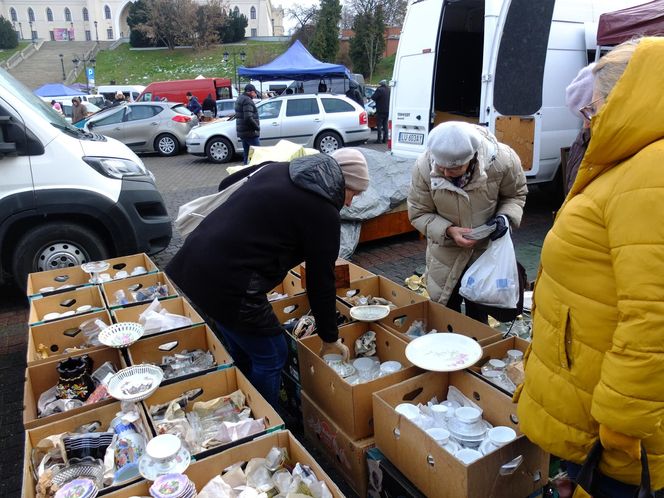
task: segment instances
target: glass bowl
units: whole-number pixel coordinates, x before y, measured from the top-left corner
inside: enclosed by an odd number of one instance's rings
[[[92,480],[97,488],[101,488],[103,484],[104,467],[102,459],[96,459],[89,457],[79,459],[70,459],[68,463],[54,472],[52,479],[52,483],[60,487],[74,479],[85,478]]]

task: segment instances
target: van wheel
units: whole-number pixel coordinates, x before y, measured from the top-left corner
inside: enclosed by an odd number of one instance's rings
[[[174,156],[178,154],[180,149],[180,144],[176,137],[170,134],[160,134],[155,140],[155,149],[160,155],[165,156]]]
[[[225,163],[230,161],[233,155],[233,147],[230,141],[223,137],[214,137],[206,144],[206,148],[205,150],[207,158],[212,162],[217,163]]]
[[[19,288],[25,290],[27,285],[27,277],[29,273],[78,266],[86,262],[107,259],[110,255],[105,244],[96,233],[82,226],[72,223],[60,222],[41,225],[26,232],[16,246],[12,262],[12,270],[15,281]]]
[[[326,154],[330,154],[339,149],[343,147],[343,142],[340,136],[336,132],[330,131],[325,131],[319,135],[316,139],[315,144],[315,148],[321,152]]]

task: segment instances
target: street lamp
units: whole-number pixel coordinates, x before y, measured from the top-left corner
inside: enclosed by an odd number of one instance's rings
[[[30,30],[31,36],[31,41],[34,45],[35,41],[35,40],[33,28],[33,21],[30,20],[29,23]]]
[[[237,90],[238,94],[240,92],[240,88],[239,77],[237,70],[236,57],[237,53],[234,51],[232,51],[233,61],[233,73],[236,80]],[[228,62],[229,56],[231,55],[227,50],[223,54],[223,58],[224,62]],[[246,57],[246,53],[242,50],[239,54],[242,63],[244,62]]]
[[[70,29],[68,37],[69,41],[73,41],[74,31],[74,23],[72,22],[70,22]]]
[[[63,81],[66,80],[66,74],[64,65],[63,54],[59,54],[60,59],[61,63],[62,71],[62,75]]]
[[[95,67],[96,60],[94,57],[86,58],[83,56],[79,59],[76,55],[72,61],[78,69],[80,63],[82,62],[84,66],[84,70],[86,85],[86,90],[88,93],[90,89],[89,86],[89,81],[87,71],[87,63],[89,62],[91,65],[91,67]]]
[[[95,20],[94,23],[96,39],[96,43],[100,42],[99,41],[98,32],[98,21]]]
[[[22,23],[20,22],[18,23],[19,27],[20,35],[20,39],[23,40],[24,38],[23,39],[22,27]]]

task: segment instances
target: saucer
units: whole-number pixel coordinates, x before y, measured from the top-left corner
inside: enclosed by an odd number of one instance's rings
[[[456,333],[445,332],[441,333],[432,333],[416,338],[407,345],[405,352],[407,359],[415,365],[426,370],[444,372],[462,370],[475,364],[482,356],[482,349],[478,342],[469,337]]]
[[[353,319],[364,322],[371,322],[383,319],[389,314],[391,310],[389,306],[383,305],[362,305],[358,306],[355,306],[350,309],[350,315]]]
[[[173,459],[167,462],[162,463],[152,458],[146,452],[139,460],[139,472],[146,480],[154,481],[160,476],[168,474],[181,474],[187,469],[191,461],[191,456],[189,452],[186,448],[182,447]]]
[[[92,480],[85,478],[80,479],[75,479],[63,485],[55,494],[55,498],[93,498],[97,496],[98,492],[98,488]]]
[[[157,478],[150,488],[150,494],[156,498],[179,498],[192,495],[192,491],[194,491],[194,487],[188,477],[179,473],[168,473]]]

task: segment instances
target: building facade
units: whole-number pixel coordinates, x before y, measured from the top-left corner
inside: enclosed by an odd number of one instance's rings
[[[0,13],[12,23],[19,39],[25,40],[38,39],[57,41],[79,40],[94,41],[110,41],[129,36],[129,28],[126,21],[131,1],[127,0],[0,0]],[[245,36],[283,36],[283,8],[273,7],[270,0],[232,0],[224,3],[230,8],[238,11],[246,16],[248,20]],[[196,0],[202,3],[205,0]]]

